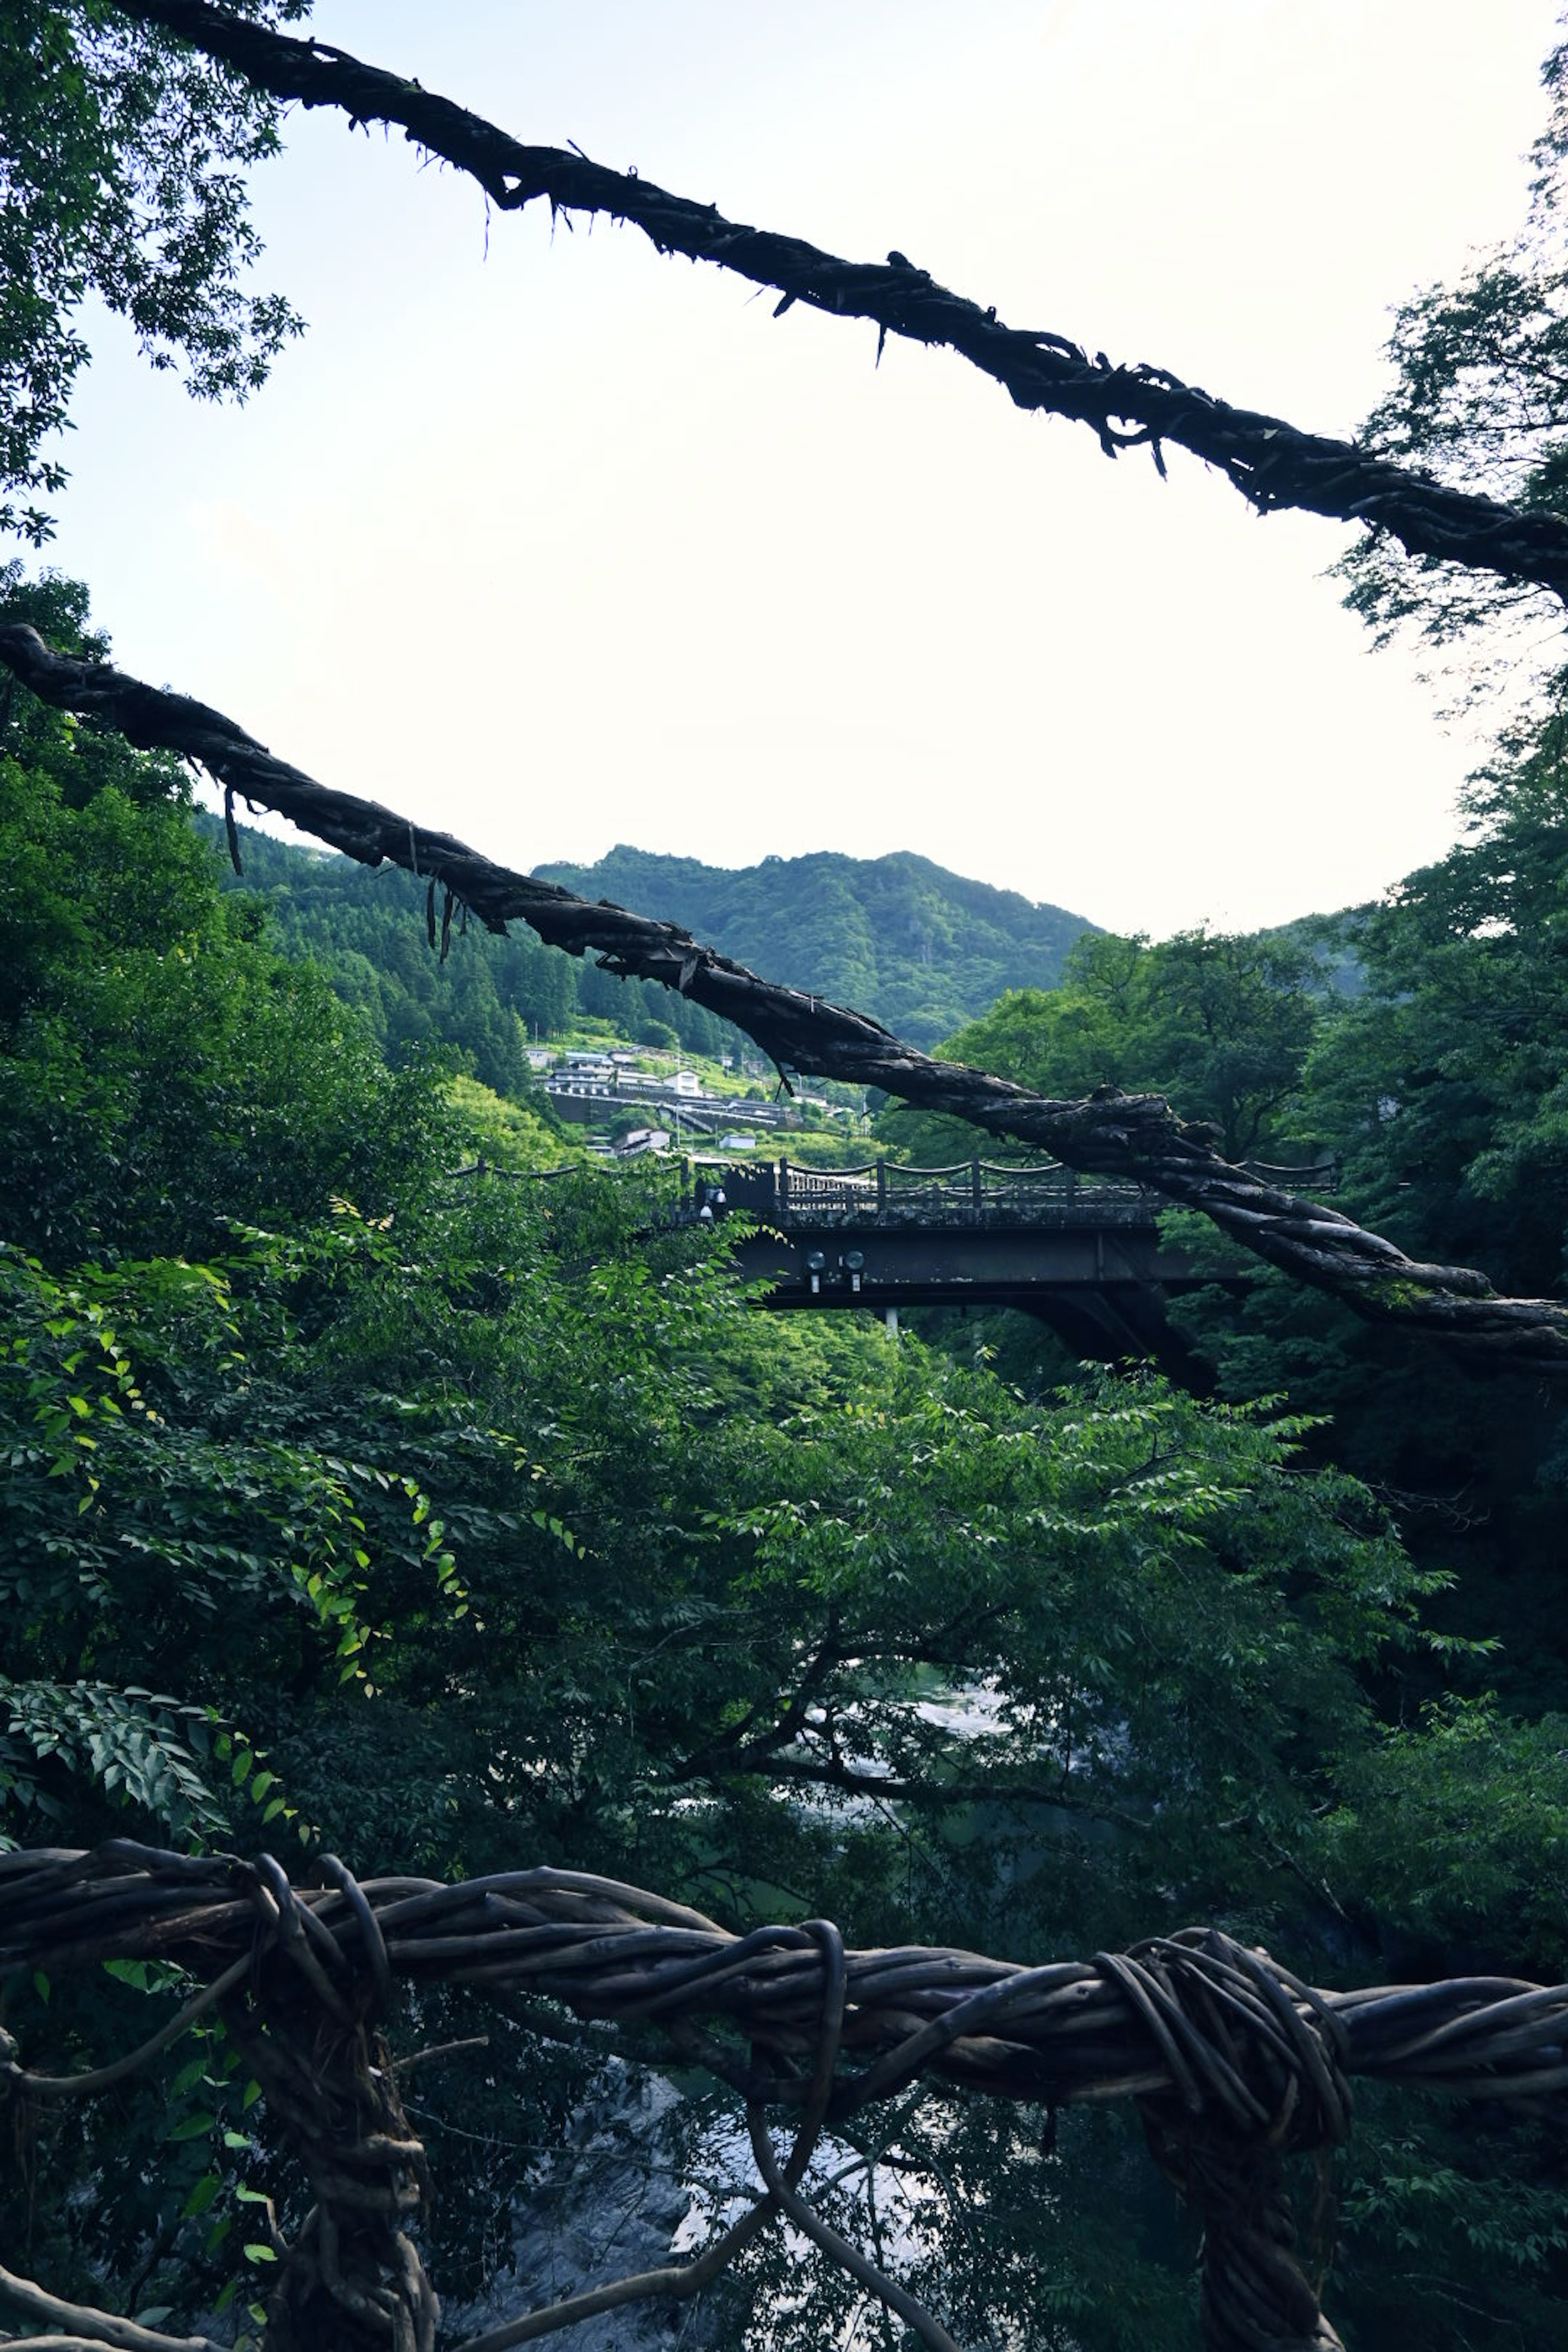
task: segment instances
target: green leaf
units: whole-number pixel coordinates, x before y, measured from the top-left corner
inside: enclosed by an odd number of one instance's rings
[[[184,2118],[163,2135],[166,2143],[180,2143],[209,2135],[216,2126],[216,2119],[213,2115],[196,2114]]]

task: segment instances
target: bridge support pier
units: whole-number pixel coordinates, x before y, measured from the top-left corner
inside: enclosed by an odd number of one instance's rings
[[[889,1304],[884,1310],[885,1327],[890,1335],[897,1339],[900,1328],[898,1306]]]

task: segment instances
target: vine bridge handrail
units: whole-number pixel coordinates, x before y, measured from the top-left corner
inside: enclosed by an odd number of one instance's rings
[[[630,2300],[695,2293],[766,2223],[783,2214],[889,2303],[935,2352],[958,2352],[947,2330],[816,2215],[798,2186],[819,2134],[930,2074],[1031,2105],[1135,2099],[1157,2164],[1203,2215],[1205,2340],[1236,2352],[1288,2341],[1330,2352],[1337,2346],[1298,2257],[1282,2160],[1347,2137],[1353,2074],[1521,2106],[1568,2129],[1568,1988],[1489,1976],[1338,1992],[1312,1988],[1271,1957],[1207,1927],[1152,1937],[1123,1952],[1028,1967],[952,1948],[848,1950],[826,1919],[733,1932],[687,1905],[593,1874],[541,1866],[452,1885],[409,1875],[359,1881],[332,1855],[319,1857],[313,1884],[294,1884],[273,1857],[187,1856],[117,1840],[90,1853],[46,1849],[0,1855],[0,1979],[42,1969],[58,1979],[117,1958],[156,1958],[189,1971],[186,2006],[136,2052],[90,2072],[52,2075],[23,2067],[15,2042],[0,2032],[0,2092],[43,2103],[100,2093],[160,2056],[187,2023],[216,2008],[266,2093],[265,2120],[301,2162],[317,2201],[290,2244],[271,2223],[279,2268],[270,2307],[298,2344],[385,2345],[390,2352],[435,2352],[439,2305],[404,2224],[429,2192],[425,2153],[397,2099],[395,2063],[379,2032],[397,1980],[520,1990],[584,2019],[654,2033],[667,2056],[704,2065],[742,2095],[763,2187],[749,2210],[698,2257],[544,2307],[472,2340],[462,2352],[497,2352]],[[52,2326],[143,2352],[209,2352],[206,2338],[176,2338],[68,2305],[0,2268],[0,2296]],[[771,2103],[796,2117],[795,2147],[780,2167],[763,2111]]]

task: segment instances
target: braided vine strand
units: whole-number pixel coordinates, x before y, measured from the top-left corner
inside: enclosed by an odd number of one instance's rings
[[[272,1857],[183,1856],[119,1840],[92,1852],[39,1850],[0,1856],[0,1978],[43,1966],[61,1976],[115,1957],[157,1954],[205,1980],[178,2023],[221,1990],[226,2023],[266,2089],[267,2116],[301,2165],[315,2201],[290,2245],[268,2216],[279,2266],[270,2320],[279,2342],[301,2352],[325,2340],[384,2352],[434,2352],[440,2306],[408,2229],[429,2190],[425,2153],[398,2101],[384,2011],[396,1983],[455,1982],[521,1991],[588,2019],[654,2032],[687,2063],[697,2057],[742,2090],[762,2187],[750,2208],[699,2256],[575,2294],[489,2330],[462,2352],[501,2352],[631,2302],[693,2295],[781,2214],[898,2313],[933,2352],[957,2352],[942,2326],[816,2214],[801,2192],[805,2165],[821,2130],[932,2074],[1031,2105],[1136,2100],[1155,2163],[1204,2220],[1203,2334],[1211,2352],[1339,2352],[1300,2252],[1285,2169],[1291,2154],[1329,2152],[1348,2136],[1356,2074],[1521,2106],[1568,2126],[1568,1987],[1478,1978],[1342,1993],[1314,1990],[1272,1957],[1207,1927],[1150,1938],[1124,1952],[1031,1968],[949,1948],[847,1951],[827,1920],[732,1933],[686,1905],[592,1874],[541,1867],[453,1885],[413,1877],[360,1880],[333,1856],[319,1861],[320,1885],[294,1883]],[[0,2092],[47,2101],[84,2095],[155,2057],[172,2038],[168,2028],[116,2066],[61,2078],[31,2073],[0,2035]],[[121,2341],[130,2352],[210,2352],[205,2341],[110,2333],[112,2324],[0,2272],[0,2290],[41,2319],[93,2321],[82,2341]],[[795,2145],[781,2168],[766,2131],[768,2102],[794,2112]]]
[[[555,212],[595,214],[638,227],[658,251],[711,264],[779,294],[778,315],[798,302],[832,315],[875,323],[880,343],[889,335],[952,350],[1005,388],[1016,404],[1087,424],[1108,456],[1147,446],[1163,475],[1164,445],[1180,446],[1221,474],[1259,513],[1295,508],[1392,534],[1414,555],[1499,573],[1568,599],[1568,522],[1458,489],[1342,439],[1304,431],[1282,418],[1219,400],[1160,365],[1121,365],[1053,331],[1010,328],[990,309],[945,289],[896,251],[882,264],[852,263],[795,236],[757,229],[630,173],[616,173],[577,152],[525,142],[450,100],[327,42],[287,36],[202,0],[120,0],[121,14],[177,35],[282,100],[338,110],[353,125],[376,121],[402,129],[416,146],[471,175],[500,212],[544,202]]]

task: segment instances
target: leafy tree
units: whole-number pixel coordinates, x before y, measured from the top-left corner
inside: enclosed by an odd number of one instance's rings
[[[183,366],[193,394],[242,399],[264,380],[273,357],[302,323],[281,297],[248,293],[241,282],[261,247],[248,217],[244,169],[277,151],[278,104],[160,30],[131,24],[102,0],[7,0],[0,69],[0,525],[40,543],[52,533],[47,512],[32,500],[59,489],[66,472],[47,446],[68,422],[71,387],[89,352],[77,317],[89,292],[130,322],[153,367]],[[246,12],[269,24],[308,14],[308,0],[255,0]]]
[[[1526,511],[1562,515],[1568,488],[1568,273],[1562,257],[1563,175],[1568,155],[1568,49],[1555,47],[1541,70],[1550,115],[1534,150],[1535,173],[1527,216],[1513,238],[1473,256],[1457,280],[1424,288],[1398,308],[1387,352],[1394,380],[1363,426],[1363,439],[1380,454],[1419,465],[1445,482],[1506,499]],[[1562,630],[1557,602],[1525,585],[1405,551],[1392,536],[1374,528],[1338,566],[1349,587],[1345,602],[1373,627],[1380,644],[1406,630],[1436,651],[1462,649],[1470,667],[1470,691],[1518,680],[1521,669],[1553,696],[1562,691],[1552,651]],[[1531,646],[1521,627],[1496,632],[1498,620],[1547,625]]]
[[[10,671],[0,684],[0,754],[48,779],[68,807],[79,808],[109,783],[135,803],[167,799],[188,804],[189,780],[179,760],[166,753],[139,754],[118,733],[58,711],[38,701]],[[108,657],[109,638],[90,626],[87,586],[52,572],[28,581],[19,559],[0,565],[0,619],[31,625],[61,650],[95,658]]]
[[[0,947],[9,983],[0,1012],[0,1213],[9,1237],[58,1266],[105,1250],[205,1254],[219,1244],[232,1218],[320,1217],[335,1191],[379,1208],[393,1167],[410,1181],[444,1150],[425,1076],[389,1075],[353,1016],[339,1007],[319,976],[259,947],[246,903],[221,897],[211,853],[192,830],[181,799],[167,797],[167,770],[85,730],[41,728],[14,702],[5,737],[26,758],[0,749]]]
[[[1564,1002],[1560,940],[1563,891],[1562,718],[1553,711],[1519,749],[1500,754],[1471,784],[1467,836],[1444,858],[1407,877],[1386,902],[1342,919],[1361,974],[1361,993],[1325,1009],[1303,1072],[1300,1124],[1339,1164],[1340,1199],[1352,1214],[1395,1238],[1415,1258],[1479,1265],[1514,1295],[1549,1295],[1559,1286],[1568,1230],[1568,1170],[1563,1129]],[[1300,1406],[1332,1415],[1334,1456],[1398,1501],[1408,1539],[1421,1558],[1464,1569],[1440,1620],[1455,1631],[1503,1641],[1494,1671],[1511,1704],[1535,1708],[1560,1703],[1563,1655],[1554,1600],[1565,1454],[1561,1401],[1521,1377],[1479,1382],[1432,1356],[1396,1349],[1347,1314],[1266,1273],[1246,1293],[1183,1303],[1179,1317],[1237,1397],[1284,1388]],[[1199,1262],[1235,1265],[1191,1218],[1169,1222]]]
[[[1218,1147],[1233,1160],[1297,1150],[1302,1074],[1322,1007],[1321,968],[1310,948],[1281,933],[1230,935],[1198,929],[1156,944],[1140,937],[1087,933],[1074,945],[1057,989],[1007,991],[983,1018],[956,1033],[943,1050],[947,1055],[1060,1098],[1080,1098],[1102,1084],[1168,1093],[1189,1118],[1212,1124]],[[967,1156],[975,1147],[974,1132],[962,1123],[899,1108],[884,1113],[879,1130],[889,1143],[916,1158]]]
[[[1369,1734],[1357,1664],[1412,1632],[1421,1590],[1363,1496],[1292,1468],[1292,1433],[1140,1386],[1036,1409],[868,1328],[750,1318],[709,1242],[648,1242],[637,1193],[589,1178],[538,1190],[495,1185],[373,1223],[349,1213],[289,1244],[252,1234],[223,1270],[136,1265],[59,1280],[13,1259],[0,1436],[16,1465],[14,1620],[26,1629],[7,1694],[13,1835],[44,1811],[62,1839],[114,1827],[127,1802],[169,1834],[246,1835],[256,1807],[350,1852],[444,1872],[483,1871],[527,1854],[635,1874],[736,1912],[826,1901],[858,1941],[926,1935],[1037,1951],[1123,1937],[1197,1910],[1298,1940],[1319,1916],[1312,1813]],[[906,2136],[911,2159],[994,2180],[1016,2133],[933,2116]],[[120,2262],[135,2138],[99,2152],[113,2181],[82,2251]],[[1065,2261],[1054,2176],[1036,2217]],[[1075,2257],[1061,2284],[1087,2305],[1093,2283]],[[960,2264],[952,2294],[989,2291]],[[1177,2297],[1154,2262],[1145,2292]]]

